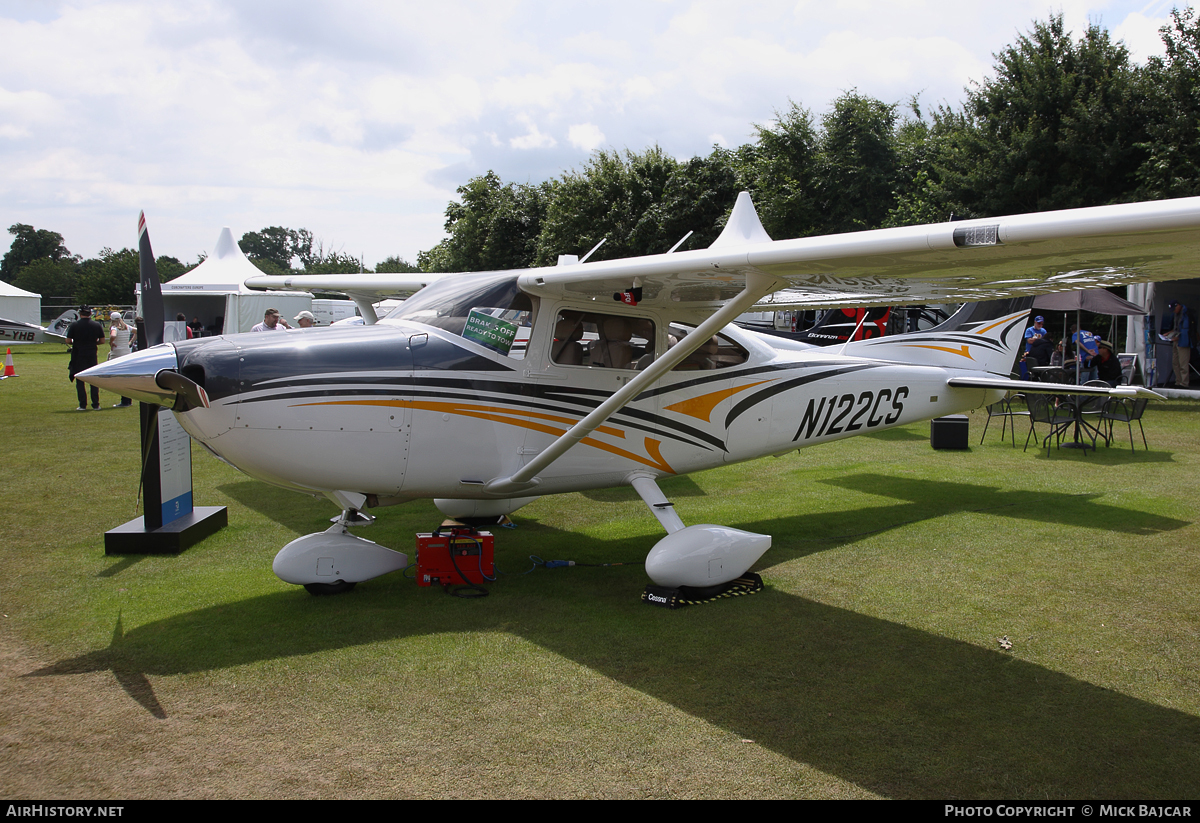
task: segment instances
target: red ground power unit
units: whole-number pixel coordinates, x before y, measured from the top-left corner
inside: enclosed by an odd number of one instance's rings
[[[417,558],[417,581],[420,586],[480,584],[495,578],[494,561],[494,542],[492,533],[457,529],[451,532],[421,533],[416,534]]]

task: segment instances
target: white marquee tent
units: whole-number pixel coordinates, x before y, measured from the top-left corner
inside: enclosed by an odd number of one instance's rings
[[[249,332],[255,324],[262,322],[265,310],[270,307],[275,308],[289,321],[302,310],[312,310],[311,294],[299,292],[262,292],[249,289],[244,284],[245,278],[263,274],[245,256],[235,241],[229,226],[221,230],[214,252],[194,269],[162,285],[165,319],[173,321],[178,313],[183,313],[188,321],[197,316],[209,334]],[[138,297],[138,313],[141,313],[140,283]]]
[[[22,289],[0,280],[0,317],[9,320],[30,324],[41,325],[41,296]]]

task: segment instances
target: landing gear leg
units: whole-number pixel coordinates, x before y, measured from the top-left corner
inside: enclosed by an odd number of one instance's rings
[[[369,525],[376,518],[361,512],[360,507],[365,504],[365,495],[337,491],[329,496],[343,506],[342,514],[331,519],[333,525],[324,532],[306,535],[290,542],[274,557],[273,568],[275,574],[286,582],[304,586],[313,595],[335,594],[351,590],[358,583],[408,566],[408,556],[351,534],[347,531],[350,526]]]
[[[685,526],[650,474],[634,472],[627,479],[669,534],[653,547],[646,559],[646,572],[658,586],[703,588],[723,584],[741,577],[771,546],[771,537],[728,527],[708,524]]]

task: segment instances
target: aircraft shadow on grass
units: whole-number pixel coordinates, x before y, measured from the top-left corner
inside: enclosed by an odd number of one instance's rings
[[[325,505],[323,500],[316,503],[313,498],[253,480],[248,479],[219,485],[218,491],[244,506],[277,523],[302,534],[316,528],[326,528],[313,524],[322,522],[321,516],[326,519],[336,513],[331,505]],[[314,521],[314,510],[321,515]],[[324,514],[327,508],[330,513]]]
[[[1097,528],[1133,535],[1146,535],[1175,530],[1187,526],[1189,522],[1096,501],[1102,493],[1068,493],[1027,490],[1004,490],[982,485],[864,473],[824,479],[819,482],[852,491],[895,498],[906,502],[907,506],[888,506],[875,510],[874,517],[865,510],[831,513],[823,519],[832,516],[831,533],[844,533],[846,522],[852,522],[860,526],[882,520],[879,530],[955,513],[973,512],[1083,528]],[[819,522],[805,529],[811,536],[823,533],[817,528],[824,514],[805,515],[806,523]]]
[[[488,598],[467,603],[390,574],[341,597],[313,598],[299,591],[280,592],[189,612],[123,632],[119,615],[110,647],[54,664],[25,676],[61,675],[111,670],[127,693],[157,717],[166,717],[147,678],[191,673],[447,632],[510,632],[614,680],[793,759],[891,797],[1189,797],[1200,787],[1200,718],[1084,682],[1035,663],[933,633],[769,589],[758,595],[670,613],[637,602],[644,574],[632,566],[615,569],[579,568],[503,578]],[[903,481],[866,474],[826,482],[910,501],[907,505],[885,507],[892,517],[922,519],[977,508],[986,487],[918,480]],[[1092,525],[1099,506],[1090,496],[997,492],[1003,515],[1039,518],[1035,506],[1065,525]],[[562,535],[573,556],[597,558],[644,551],[643,540],[602,541],[576,534]],[[1134,533],[1177,528],[1183,523],[1125,510],[1118,530]],[[823,530],[883,515],[883,509],[796,518]],[[786,544],[770,561],[796,553]],[[534,522],[530,531],[555,532]]]

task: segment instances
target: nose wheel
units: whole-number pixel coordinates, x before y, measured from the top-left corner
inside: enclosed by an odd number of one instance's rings
[[[369,525],[375,518],[361,512],[357,507],[347,506],[338,517],[332,518],[332,526],[324,532],[306,535],[290,542],[274,557],[273,568],[275,574],[285,582],[303,586],[309,593],[316,596],[340,594],[352,590],[358,582],[405,568],[408,564],[407,555],[387,548],[349,533],[347,527]]]

